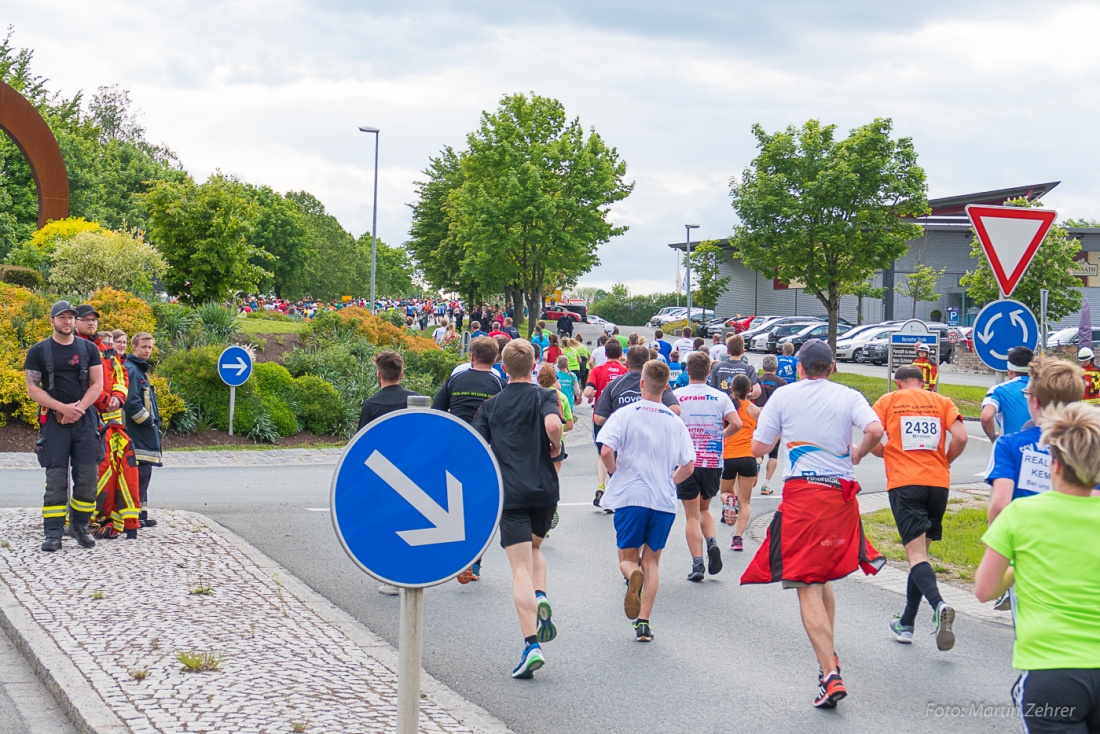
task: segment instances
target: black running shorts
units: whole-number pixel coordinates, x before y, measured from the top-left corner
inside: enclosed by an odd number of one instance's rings
[[[752,457],[738,457],[736,458],[725,458],[722,476],[722,480],[731,480],[735,479],[739,476],[757,478],[759,471],[759,467],[756,459]]]
[[[1100,669],[1045,669],[1023,672],[1012,689],[1013,699],[1026,731],[1041,734],[1057,732],[1094,732],[1100,730]]]
[[[543,507],[504,509],[502,513],[499,525],[501,546],[505,548],[510,546],[532,541],[532,536],[543,538],[551,528],[551,524],[557,505]]]
[[[719,492],[722,469],[716,468],[695,468],[691,476],[677,486],[677,495],[680,500],[691,500],[701,497],[708,500],[716,496]]]
[[[779,456],[779,451],[780,443],[778,440],[775,445],[771,451],[768,455],[770,459],[774,459],[777,460]]]
[[[898,531],[903,544],[907,544],[924,534],[931,540],[942,540],[942,520],[946,510],[948,499],[948,488],[913,485],[908,485],[889,490],[888,497]]]

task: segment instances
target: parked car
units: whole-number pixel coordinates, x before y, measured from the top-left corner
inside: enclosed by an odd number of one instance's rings
[[[675,315],[681,313],[686,313],[686,307],[674,306],[670,306],[662,308],[648,320],[646,326],[655,327],[661,326],[668,321]]]
[[[962,341],[965,345],[968,352],[974,352],[973,337],[973,327],[961,327],[960,330],[962,337]]]
[[[746,340],[746,345],[751,343],[756,345],[756,337],[762,334],[767,334],[772,331],[775,327],[787,324],[798,324],[821,323],[820,319],[816,317],[795,316],[793,317],[780,317],[764,322],[764,324],[741,334]]]
[[[836,345],[836,359],[840,361],[846,361],[865,362],[864,349],[869,342],[878,339],[887,339],[889,335],[898,330],[899,326],[892,326],[881,324],[875,324],[854,329],[846,333],[842,339],[838,339]]]
[[[764,333],[777,323],[786,317],[775,316],[771,316],[765,318],[759,323],[749,329],[740,332],[745,339],[746,346],[758,335]],[[723,330],[723,337],[725,338],[733,334],[737,333],[733,325]]]
[[[731,318],[715,318],[707,321],[700,325],[697,330],[697,335],[705,338],[710,336],[715,333],[721,334],[726,324],[735,320]]]
[[[797,334],[809,327],[824,327],[827,334],[828,325],[818,321],[804,321],[802,322],[790,322],[777,325],[768,332],[768,338],[766,342],[766,351],[773,354],[778,352],[780,341],[789,336]]]
[[[1053,349],[1070,345],[1077,345],[1079,340],[1079,327],[1070,327],[1057,331],[1048,337],[1047,346],[1048,349]],[[1092,330],[1092,340],[1094,345],[1100,342],[1100,328],[1094,324]]]
[[[593,325],[602,327],[611,323],[606,320],[598,316],[593,314],[589,314],[587,324]]]
[[[812,324],[793,334],[782,338],[778,342],[776,347],[777,351],[782,349],[784,344],[788,343],[792,343],[796,352],[805,342],[811,339],[819,339],[828,340],[829,325],[826,323]],[[838,336],[846,333],[851,327],[845,324],[837,324],[837,331]]]
[[[560,305],[550,308],[542,310],[540,318],[547,321],[557,321],[565,313],[569,314],[570,318],[576,323],[581,323],[583,319],[581,315],[571,310],[565,309]]]
[[[958,327],[950,327],[945,324],[934,322],[926,324],[931,332],[937,335],[939,346],[939,364],[950,362],[954,352],[955,345],[947,341],[947,332]],[[889,335],[881,339],[877,338],[865,344],[863,348],[863,361],[878,365],[886,362],[888,355]],[[894,331],[899,330],[895,327]]]
[[[676,317],[667,321],[660,327],[666,331],[673,331],[677,329],[681,329],[688,325],[686,309],[683,312],[675,316]],[[699,324],[714,317],[713,311],[693,307],[691,317],[691,324]]]

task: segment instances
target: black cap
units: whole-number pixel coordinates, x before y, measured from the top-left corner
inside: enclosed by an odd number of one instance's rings
[[[799,350],[797,356],[798,360],[805,365],[811,365],[816,362],[823,361],[831,364],[835,361],[832,351],[826,342],[815,338],[806,341]]]
[[[58,300],[52,307],[50,313],[50,318],[55,318],[59,316],[63,313],[70,312],[76,314],[77,310],[66,300]]]
[[[77,306],[75,310],[77,318],[83,318],[93,314],[98,319],[100,315],[91,304],[82,304]]]

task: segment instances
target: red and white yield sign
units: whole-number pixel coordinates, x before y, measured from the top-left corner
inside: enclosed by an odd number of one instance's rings
[[[1000,206],[968,205],[966,210],[1004,297],[1009,297],[1021,280],[1039,247],[1058,215],[1053,210]]]

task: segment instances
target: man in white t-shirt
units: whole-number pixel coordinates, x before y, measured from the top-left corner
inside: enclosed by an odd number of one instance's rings
[[[662,404],[662,395],[668,384],[669,368],[658,360],[649,360],[642,369],[641,399],[613,412],[601,429],[599,440],[602,445],[600,456],[610,477],[600,503],[602,508],[614,510],[619,569],[628,582],[623,611],[634,622],[636,641],[647,642],[653,640],[650,619],[659,583],[658,563],[676,515],[677,485],[692,476],[696,451],[687,428],[677,415]]]
[[[712,337],[713,343],[709,350],[709,354],[711,362],[717,362],[722,360],[728,355],[728,349],[726,345],[723,341],[720,333],[715,333]]]
[[[598,338],[597,344],[598,344],[597,348],[592,351],[591,356],[591,368],[597,367],[607,362],[608,358],[606,354],[605,346],[609,336],[603,335]]]
[[[686,360],[688,355],[694,348],[694,340],[691,336],[691,327],[683,327],[681,334],[681,338],[674,342],[672,346],[672,351],[679,351],[682,361]]]
[[[720,549],[716,541],[716,523],[709,509],[710,501],[718,494],[723,467],[723,441],[741,428],[742,422],[732,401],[727,394],[706,385],[705,381],[709,372],[709,358],[700,352],[692,352],[687,358],[688,386],[675,390],[674,394],[680,402],[681,419],[687,427],[695,448],[695,462],[693,474],[677,486],[677,494],[685,509],[687,543],[692,555],[692,570],[688,577],[690,581],[699,582],[704,579],[703,546],[705,538],[708,559],[707,572],[711,575],[717,574],[723,567]]]
[[[448,323],[446,319],[443,319],[438,327],[433,332],[432,337],[436,343],[442,345],[447,332]]]
[[[861,393],[828,380],[835,366],[832,351],[825,342],[812,338],[798,352],[798,381],[775,392],[761,411],[753,437],[752,452],[757,459],[767,455],[782,436],[789,460],[784,475],[783,499],[769,527],[767,538],[741,578],[742,584],[781,581],[784,588],[797,589],[803,623],[820,664],[818,691],[813,703],[817,708],[833,708],[846,694],[834,648],[835,599],[830,582],[862,568],[866,574],[876,573],[886,561],[865,538],[860,518],[853,467],[880,442],[885,429]],[[858,447],[852,445],[853,427],[864,435]]]

